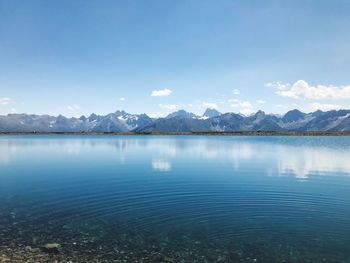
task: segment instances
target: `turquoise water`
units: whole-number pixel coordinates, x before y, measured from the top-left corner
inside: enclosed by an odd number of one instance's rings
[[[16,259],[25,258],[31,262],[161,262],[350,262],[350,137],[249,137],[211,136],[108,136],[30,135],[24,136],[0,136],[0,253],[3,257]],[[58,243],[60,248],[50,251],[42,248],[46,243]]]

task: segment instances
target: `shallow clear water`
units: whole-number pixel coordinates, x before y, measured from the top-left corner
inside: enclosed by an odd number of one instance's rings
[[[33,262],[69,261],[76,262],[119,262],[350,262],[350,137],[248,137],[210,136],[94,136],[40,135],[34,136],[0,136],[0,254],[15,261],[25,258]],[[41,248],[45,243],[59,243],[58,251],[46,251]]]

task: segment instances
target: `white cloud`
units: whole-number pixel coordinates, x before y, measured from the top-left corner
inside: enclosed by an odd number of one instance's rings
[[[310,106],[312,111],[321,110],[323,111],[336,110],[348,108],[338,104],[325,104],[314,102],[316,103],[311,103]]]
[[[171,163],[167,161],[161,160],[153,160],[152,162],[152,166],[153,170],[160,171],[170,171],[172,167]]]
[[[120,101],[124,101],[127,100],[123,97],[120,97],[119,99]]]
[[[213,109],[217,109],[217,104],[215,103],[207,102],[203,102],[203,106],[207,108]]]
[[[264,100],[257,100],[256,103],[259,104],[265,104],[267,102]]]
[[[17,113],[17,110],[15,108],[11,108],[10,111],[10,113]]]
[[[163,89],[161,90],[156,90],[152,91],[151,96],[168,96],[173,92],[169,89]]]
[[[68,110],[73,112],[79,110],[80,109],[79,105],[74,105],[70,106],[67,106],[67,108]]]
[[[252,106],[252,104],[248,101],[242,101],[241,103],[240,101],[240,106],[246,108],[251,108]]]
[[[240,95],[240,91],[238,89],[234,89],[233,92],[234,95]]]
[[[268,87],[272,87],[277,89],[276,94],[283,97],[288,97],[296,99],[300,99],[301,98],[318,100],[325,99],[350,99],[350,85],[346,86],[320,85],[313,86],[309,85],[306,81],[302,80],[297,80],[292,86],[288,83],[283,83],[279,82],[273,83],[268,83],[264,86]]]
[[[251,103],[252,102],[247,101],[243,101],[235,99],[232,99],[228,101],[232,104],[229,105],[234,108],[237,108],[239,112],[245,115],[249,115],[255,112]]]
[[[0,105],[6,105],[10,103],[12,99],[7,97],[3,97],[5,98],[0,98]]]
[[[266,83],[265,86],[266,87],[271,88],[275,88],[280,90],[284,90],[288,88],[289,86],[290,88],[290,84],[289,83],[275,82],[268,82],[270,83]]]
[[[278,108],[284,108],[282,109],[288,108],[286,105],[278,104],[274,106]]]
[[[179,105],[173,104],[159,104],[159,107],[163,109],[172,110],[174,110],[179,107]]]

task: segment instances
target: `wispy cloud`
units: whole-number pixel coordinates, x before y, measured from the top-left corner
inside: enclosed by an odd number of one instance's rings
[[[5,105],[9,104],[12,100],[11,98],[5,97],[4,98],[0,98],[0,105]]]
[[[180,106],[176,104],[159,104],[159,107],[163,109],[172,110],[174,110]]]
[[[203,102],[203,104],[202,104],[205,108],[216,109],[218,108],[216,107],[218,107],[216,103],[208,102]]]
[[[172,90],[168,89],[164,89],[160,90],[156,90],[152,91],[151,96],[161,97],[164,96],[169,96],[172,92]]]
[[[279,104],[276,104],[275,107],[283,109],[289,108],[285,105]]]
[[[240,95],[240,91],[238,89],[234,89],[233,92],[234,95]]]
[[[310,107],[312,111],[321,110],[323,111],[336,110],[348,108],[338,104],[324,104],[315,102],[310,104]]]
[[[11,108],[10,111],[10,113],[17,113],[17,110],[15,108]]]
[[[120,97],[119,100],[121,101],[125,101],[126,100],[125,97]]]
[[[284,90],[290,87],[290,83],[284,83],[279,81],[277,82],[270,82],[265,84],[265,87],[271,88],[275,88],[279,90]]]
[[[243,101],[236,99],[230,99],[229,102],[231,107],[236,108],[238,111],[239,112],[245,115],[249,115],[253,113],[254,113],[254,109],[252,103],[249,101]]]
[[[67,106],[67,110],[74,112],[74,111],[78,111],[80,109],[79,105],[70,105],[72,106]]]
[[[322,85],[318,85],[314,86],[310,85],[304,80],[298,80],[293,84],[278,82],[272,83],[268,83],[264,86],[275,88],[277,89],[276,94],[283,97],[288,97],[296,99],[302,99],[300,98],[317,100],[328,99],[350,99],[350,85],[346,86]]]

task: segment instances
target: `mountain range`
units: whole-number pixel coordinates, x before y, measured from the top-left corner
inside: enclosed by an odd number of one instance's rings
[[[214,109],[207,109],[202,116],[199,116],[184,110],[174,112],[163,118],[152,118],[145,114],[131,114],[124,111],[118,111],[105,115],[100,115],[92,114],[88,117],[82,116],[79,118],[68,118],[61,115],[57,116],[25,114],[9,114],[5,116],[0,116],[0,132],[198,132],[221,131],[229,132],[232,131],[325,131],[329,132],[350,131],[350,110],[333,110],[324,112],[319,110],[311,113],[304,113],[296,109],[292,110],[281,116],[279,115],[267,114],[263,111],[259,111],[252,115],[246,116],[235,113],[221,113]]]

